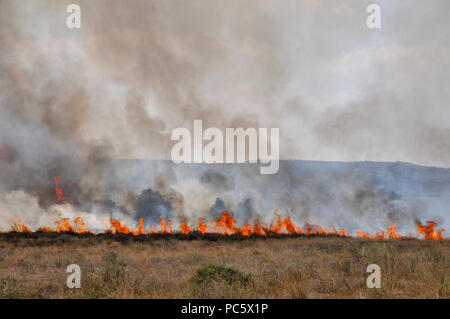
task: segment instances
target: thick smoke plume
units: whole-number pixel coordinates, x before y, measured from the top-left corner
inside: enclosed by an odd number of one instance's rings
[[[450,9],[449,1],[410,1],[408,5],[383,1],[383,30],[377,33],[365,27],[367,1],[225,1],[78,1],[82,11],[82,29],[66,29],[66,8],[71,1],[47,0],[0,1],[0,227],[5,230],[17,217],[34,226],[52,222],[55,217],[80,215],[97,228],[104,228],[104,218],[124,218],[135,224],[139,216],[156,223],[160,216],[177,220],[193,216],[213,216],[223,209],[229,210],[240,220],[270,220],[274,211],[284,211],[300,222],[307,220],[319,224],[376,230],[392,220],[411,232],[415,218],[433,218],[447,226],[450,182],[448,169],[423,167],[396,163],[370,163],[354,164],[293,161],[298,160],[355,161],[401,161],[430,166],[450,167],[450,153],[449,72],[450,38],[447,13]],[[170,131],[179,126],[192,129],[193,119],[201,119],[206,127],[280,127],[280,156],[285,159],[275,177],[258,176],[256,167],[248,165],[173,165],[170,161]],[[53,179],[61,175],[63,192],[73,205],[57,204]]]

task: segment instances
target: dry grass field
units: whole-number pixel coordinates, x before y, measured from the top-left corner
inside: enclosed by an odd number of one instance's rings
[[[62,234],[44,235],[0,234],[0,298],[7,298],[450,298],[449,276],[450,266],[450,240],[369,240],[333,237],[313,237],[250,239],[181,240],[177,237],[157,238],[119,238]],[[367,264],[377,263],[382,270],[381,289],[370,289],[366,287]],[[70,289],[66,287],[67,272],[66,267],[73,263],[78,264],[82,269],[81,289]]]

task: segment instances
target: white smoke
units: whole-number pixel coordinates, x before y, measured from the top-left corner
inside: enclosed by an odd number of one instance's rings
[[[26,193],[21,190],[16,191],[0,193],[0,230],[5,231],[10,230],[12,225],[20,220],[28,227],[35,231],[43,227],[56,228],[56,222],[61,222],[62,218],[69,218],[70,225],[74,225],[74,219],[80,216],[88,229],[95,232],[101,232],[109,228],[110,224],[109,218],[112,217],[99,209],[94,209],[89,212],[80,211],[75,207],[70,204],[56,204],[52,205],[46,209],[42,209],[39,205],[38,198]],[[116,212],[113,217],[118,219],[131,225],[136,224],[127,216]]]

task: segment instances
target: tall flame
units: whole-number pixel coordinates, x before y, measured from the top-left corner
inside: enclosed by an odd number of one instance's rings
[[[427,225],[425,226],[420,223],[420,221],[416,221],[417,228],[419,233],[424,235],[424,239],[431,239],[435,240],[444,239],[443,234],[446,230],[444,229],[439,230],[436,234],[435,229],[436,223],[432,221],[427,221]]]
[[[61,177],[59,176],[57,176],[53,178],[55,190],[55,192],[57,196],[57,200],[59,203],[63,203],[72,204],[72,202],[66,199],[64,196],[62,188],[59,186],[61,181]]]

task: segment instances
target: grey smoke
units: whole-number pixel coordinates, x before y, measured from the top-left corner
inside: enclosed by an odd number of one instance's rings
[[[254,206],[253,199],[251,198],[247,198],[240,202],[236,210],[236,216],[235,218],[241,222],[248,221],[253,221],[261,219],[257,210]]]
[[[153,221],[161,213],[174,218],[207,216],[225,209],[250,220],[256,218],[269,222],[274,211],[290,215],[300,223],[307,219],[317,224],[332,223],[338,226],[374,230],[395,219],[409,231],[414,218],[433,218],[448,224],[449,171],[401,164],[352,164],[285,161],[275,176],[257,176],[257,168],[250,166],[174,166],[162,160],[170,160],[170,131],[180,126],[192,129],[193,119],[202,119],[205,127],[280,127],[280,154],[282,159],[341,161],[401,161],[440,167],[450,167],[450,111],[448,107],[450,76],[450,31],[448,15],[450,4],[448,0],[395,2],[382,0],[382,30],[370,30],[365,27],[366,7],[372,1],[228,1],[224,2],[119,0],[77,1],[82,9],[82,29],[70,30],[65,27],[67,0],[0,0],[0,159],[1,227],[8,228],[12,209],[27,216],[53,213],[55,199],[52,178],[57,175],[63,176],[65,195],[82,211],[103,217],[111,214],[136,219],[140,214]],[[29,203],[31,213],[26,215],[24,203]],[[135,159],[152,159],[151,164]],[[151,187],[152,193],[141,193]],[[40,221],[30,217],[31,224]]]
[[[214,202],[209,211],[208,214],[211,218],[216,219],[220,217],[220,215],[223,211],[227,211],[230,213],[232,213],[232,211],[228,205],[220,198],[216,198],[215,202]]]
[[[365,27],[366,8],[370,1],[289,1],[283,4],[272,0],[244,3],[232,0],[225,3],[194,1],[147,2],[142,0],[120,1],[79,1],[83,16],[83,28],[71,31],[65,27],[66,7],[71,1],[44,0],[4,1],[0,2],[1,77],[0,82],[1,132],[0,147],[3,155],[34,166],[42,166],[49,158],[59,155],[76,155],[88,157],[169,159],[171,146],[169,132],[179,126],[191,128],[194,119],[202,119],[207,127],[280,127],[281,157],[285,159],[406,161],[420,164],[449,167],[450,159],[448,94],[449,76],[449,21],[446,15],[450,7],[447,0],[423,1],[416,0],[405,3],[380,2],[384,27],[376,32]]]
[[[219,190],[225,191],[230,190],[234,188],[234,183],[232,179],[226,176],[222,173],[218,171],[211,170],[207,170],[201,175],[200,180],[201,183],[207,186],[212,187]]]
[[[142,217],[146,223],[154,224],[158,224],[160,216],[165,219],[173,219],[172,210],[172,205],[170,201],[166,199],[158,192],[151,189],[146,189],[139,195],[136,201],[135,206],[136,217]]]

